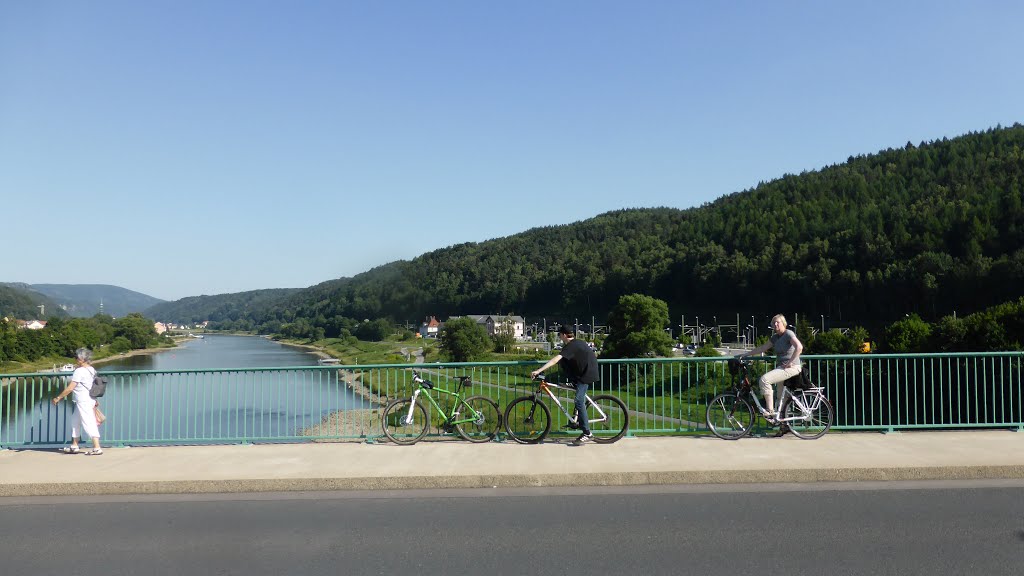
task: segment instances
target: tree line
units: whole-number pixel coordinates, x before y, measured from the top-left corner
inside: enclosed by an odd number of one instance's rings
[[[297,327],[333,337],[364,320],[386,319],[393,322],[476,313],[514,313],[526,316],[605,318],[624,294],[644,294],[665,302],[671,314],[703,315],[729,309],[742,315],[795,311],[810,318],[823,314],[840,324],[861,326],[880,335],[888,325],[912,313],[932,324],[949,315],[965,316],[1018,298],[1024,273],[1024,125],[1015,125],[853,157],[841,164],[780,178],[691,209],[660,208],[619,210],[573,224],[537,228],[504,238],[450,247],[294,292],[265,291],[206,297],[155,306],[146,313],[159,317],[173,309],[178,321],[210,320],[235,329],[271,332]]]
[[[107,315],[96,315],[90,318],[66,318],[51,316],[44,328],[37,330],[18,328],[13,321],[0,319],[0,363],[14,362],[29,363],[51,358],[73,358],[75,349],[85,347],[100,352],[97,357],[151,347],[170,344],[169,340],[156,334],[153,321],[138,313],[133,313],[124,317],[115,319]]]

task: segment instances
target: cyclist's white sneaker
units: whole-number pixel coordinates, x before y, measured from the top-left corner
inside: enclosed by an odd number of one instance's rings
[[[580,435],[577,439],[572,442],[571,445],[576,446],[581,446],[587,443],[593,443],[594,438],[592,433],[585,433]]]

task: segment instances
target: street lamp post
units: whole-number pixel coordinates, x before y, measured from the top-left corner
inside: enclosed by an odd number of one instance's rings
[[[822,313],[821,318],[821,332],[823,333],[825,332],[824,321],[824,316]]]

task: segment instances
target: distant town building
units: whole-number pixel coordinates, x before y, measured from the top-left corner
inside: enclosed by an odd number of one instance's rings
[[[492,336],[502,329],[511,331],[513,336],[517,340],[521,340],[525,338],[525,320],[522,316],[508,315],[495,315],[467,315],[465,316],[472,319],[478,324],[483,325],[486,329],[488,334]],[[460,318],[456,316],[451,319]]]
[[[157,334],[160,335],[166,332],[168,329],[167,325],[161,322],[154,322],[154,329]]]
[[[28,321],[16,320],[18,328],[24,329],[35,330],[39,330],[45,328],[47,321],[34,320]]]
[[[438,337],[441,324],[434,316],[429,316],[422,324],[420,327],[419,332],[420,337],[425,338],[436,338]]]

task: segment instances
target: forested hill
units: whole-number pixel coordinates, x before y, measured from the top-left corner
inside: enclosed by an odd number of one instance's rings
[[[359,319],[386,316],[398,321],[468,313],[506,313],[603,319],[621,295],[638,291],[667,301],[673,314],[766,314],[776,311],[829,315],[831,320],[873,326],[915,311],[928,320],[956,311],[963,314],[1021,296],[1024,273],[1024,126],[1017,125],[848,159],[844,164],[774,180],[693,209],[654,208],[617,211],[569,225],[539,228],[509,237],[459,245],[302,290],[250,317],[257,323],[306,318],[314,325],[328,326],[336,316]]]
[[[155,320],[191,323],[208,320],[225,321],[245,321],[253,316],[254,312],[269,311],[276,310],[278,306],[286,297],[299,291],[298,289],[267,289],[239,293],[189,297],[172,302],[164,302],[151,307],[145,311],[146,316]],[[255,328],[251,321],[240,329],[250,330]]]
[[[0,321],[4,318],[24,320],[45,320],[50,317],[66,317],[67,313],[59,307],[57,303],[46,296],[34,291],[27,284],[5,283],[0,283]],[[43,309],[38,308],[42,305]]]
[[[134,312],[139,312],[164,301],[148,295],[117,286],[97,284],[32,284],[31,289],[48,296],[60,304],[73,317],[90,317],[100,312],[101,303],[104,314],[119,318]]]

